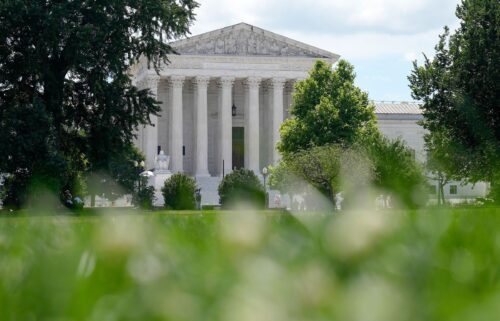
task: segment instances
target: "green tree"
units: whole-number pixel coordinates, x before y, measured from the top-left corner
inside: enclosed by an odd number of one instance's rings
[[[389,193],[396,201],[400,202],[404,205],[412,208],[423,204],[426,200],[426,178],[423,173],[422,165],[418,163],[415,158],[414,151],[407,147],[405,143],[399,139],[391,140],[385,137],[377,137],[364,144],[364,148],[372,161],[374,166],[374,177],[373,186],[381,190],[385,193]]]
[[[270,181],[271,186],[285,193],[304,188],[308,183],[333,202],[337,193],[344,192],[346,197],[357,198],[356,194],[362,194],[367,185],[382,189],[402,201],[405,205],[414,206],[417,202],[414,195],[421,191],[424,181],[424,177],[410,150],[400,141],[391,141],[381,135],[376,126],[374,107],[368,100],[368,95],[354,85],[355,76],[352,65],[344,61],[340,61],[337,67],[332,71],[332,67],[324,62],[318,61],[310,73],[310,77],[297,84],[294,104],[291,111],[292,117],[284,123],[281,129],[281,141],[278,146],[283,156],[283,161],[279,166],[273,169]]]
[[[326,145],[314,147],[291,154],[284,158],[278,167],[274,168],[271,173],[270,182],[271,187],[275,188],[285,193],[292,192],[308,192],[308,185],[313,187],[327,198],[333,203],[335,199],[336,194],[343,191],[350,195],[361,191],[360,188],[367,187],[372,182],[374,169],[371,161],[366,153],[363,149],[354,146],[347,148],[340,145]]]
[[[313,147],[307,150],[303,150],[288,157],[285,163],[290,172],[294,174],[299,178],[306,181],[323,194],[333,202],[335,194],[340,191],[341,175],[340,157],[345,149],[337,145],[323,146]]]
[[[167,180],[164,185],[162,189],[162,193],[164,198],[165,207],[175,210],[191,210],[195,209],[196,205],[195,195],[197,186],[195,180],[189,176],[183,173],[176,173]]]
[[[463,150],[460,146],[456,146],[456,142],[452,138],[452,137],[443,130],[431,132],[425,136],[425,140],[427,149],[427,156],[426,167],[428,172],[429,178],[437,182],[437,193],[438,205],[442,205],[445,203],[444,190],[444,186],[452,180],[461,180],[460,174],[462,170],[460,167],[460,163],[467,162],[465,159],[460,161],[456,158],[460,157],[463,158],[468,156],[463,154]]]
[[[134,131],[140,124],[150,124],[149,114],[158,114],[159,104],[150,96],[148,90],[138,90],[131,82],[128,71],[142,56],[157,70],[173,50],[167,42],[187,34],[194,17],[193,11],[198,5],[194,0],[162,0],[140,1],[135,0],[71,1],[11,0],[0,2],[0,153],[0,172],[7,174],[20,188],[14,199],[21,205],[33,181],[40,181],[54,192],[71,186],[73,178],[79,172],[91,170],[95,172],[108,168],[113,158],[129,147]]]
[[[435,55],[432,59],[425,57],[423,65],[414,64],[414,69],[409,77],[413,98],[423,101],[424,120],[422,125],[433,135],[444,132],[453,148],[449,150],[454,154],[448,159],[456,163],[447,162],[443,168],[449,173],[474,182],[482,180],[491,182],[494,188],[498,187],[500,180],[500,113],[498,109],[500,98],[500,68],[498,62],[500,58],[500,3],[496,0],[463,0],[455,12],[460,21],[460,26],[452,36],[447,27],[435,48]],[[432,155],[435,144],[429,144],[428,148]],[[428,142],[434,140],[435,136],[425,138]]]
[[[290,154],[316,146],[335,144],[350,145],[367,135],[376,135],[377,132],[373,105],[369,102],[368,94],[362,91],[354,85],[355,76],[353,66],[346,61],[341,60],[333,71],[331,65],[321,61],[316,62],[308,78],[300,82],[296,86],[293,105],[291,109],[291,118],[286,120],[281,128],[281,140],[278,145],[279,151],[284,155]]]
[[[307,193],[310,185],[334,203],[336,193],[341,192],[351,205],[367,196],[370,189],[379,190],[385,194],[390,194],[396,202],[408,207],[415,207],[422,204],[425,200],[425,177],[411,150],[400,140],[391,140],[381,137],[346,148],[340,145],[328,145],[315,147],[292,154],[284,158],[280,164],[272,169],[269,181],[271,188],[276,189],[284,193]]]
[[[127,194],[131,194],[136,193],[140,178],[139,174],[145,170],[138,165],[146,159],[144,157],[134,145],[128,144],[118,153],[111,156],[107,164],[107,168],[104,168],[97,172],[89,172],[87,180],[87,192],[91,197],[91,206],[95,205],[95,195],[103,195],[109,200],[113,201]]]
[[[279,191],[283,194],[288,194],[301,193],[305,190],[306,186],[305,182],[297,177],[291,170],[290,166],[286,160],[282,160],[278,165],[269,167],[269,173],[270,173],[268,181],[269,188]]]

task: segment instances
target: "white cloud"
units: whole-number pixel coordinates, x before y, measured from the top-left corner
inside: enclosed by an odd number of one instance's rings
[[[444,25],[457,24],[453,14],[458,0],[321,0],[208,0],[201,0],[201,6],[197,12],[197,20],[192,29],[194,35],[241,22],[246,22],[339,54],[349,59],[376,57],[384,55],[398,56],[402,59],[413,60],[424,52],[431,54]]]
[[[402,59],[406,59],[420,56],[422,52],[431,53],[439,35],[442,31],[440,28],[423,33],[411,35],[398,35],[379,33],[358,33],[347,35],[317,35],[297,32],[288,34],[291,38],[306,42],[314,46],[337,53],[347,59],[375,59],[384,56],[397,56]]]
[[[416,53],[414,52],[409,52],[405,54],[405,60],[410,61],[410,62],[415,61],[418,57]]]
[[[199,11],[199,24],[205,26],[224,25],[231,22],[235,23],[243,21],[263,27],[272,28],[280,27],[296,31],[309,31],[317,33],[332,33],[371,32],[405,33],[424,32],[450,23],[454,18],[454,9],[459,0],[313,0],[200,0],[201,4]]]
[[[197,20],[193,26],[192,33],[197,34],[210,31],[241,22],[245,22],[338,54],[347,59],[358,64],[360,68],[359,79],[373,99],[397,99],[410,100],[406,78],[411,68],[410,61],[417,60],[422,61],[422,51],[431,57],[444,25],[450,26],[452,30],[457,26],[457,20],[454,14],[456,6],[461,0],[199,0],[201,6],[197,11]],[[391,70],[389,79],[386,75],[389,67]]]

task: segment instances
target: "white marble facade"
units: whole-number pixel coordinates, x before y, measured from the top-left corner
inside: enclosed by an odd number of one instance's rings
[[[391,139],[401,139],[414,151],[415,157],[419,162],[424,163],[427,159],[424,139],[425,129],[418,123],[424,119],[419,104],[406,102],[375,102],[375,110],[377,118],[379,130],[387,137]],[[450,181],[444,187],[444,193],[446,200],[452,203],[457,203],[467,201],[472,201],[479,197],[485,197],[489,192],[489,184],[482,182],[471,184],[464,181]],[[429,178],[430,191],[436,191],[439,183]],[[436,203],[436,192],[430,192],[430,199],[431,203]]]
[[[263,167],[279,162],[279,155],[275,147],[279,137],[279,126],[289,115],[289,108],[292,103],[293,83],[306,78],[317,59],[334,64],[339,59],[337,55],[247,24],[242,23],[172,43],[179,55],[169,55],[170,62],[161,67],[158,74],[143,60],[131,70],[135,84],[140,88],[149,88],[161,104],[160,117],[152,116],[153,125],[139,129],[136,145],[146,156],[147,169],[154,170],[159,150],[170,156],[170,172],[187,172],[197,179],[198,186],[202,187],[203,204],[218,204],[217,186],[222,176],[238,166],[250,169],[259,174]],[[408,103],[382,103],[375,103],[379,127],[382,133],[390,138],[402,138],[415,152],[415,157],[420,161],[425,162],[424,129],[417,123],[423,118],[418,104]],[[485,196],[486,188],[483,183],[476,188],[454,182],[465,197]],[[242,135],[237,146],[235,130]]]
[[[241,166],[259,173],[263,167],[277,163],[279,156],[274,146],[279,139],[279,128],[287,114],[292,101],[292,88],[296,81],[307,77],[309,71],[319,58],[333,64],[339,59],[338,55],[310,46],[250,25],[243,23],[172,43],[179,55],[170,55],[170,63],[163,66],[158,75],[153,69],[148,69],[145,60],[133,69],[134,80],[139,88],[149,88],[161,103],[162,111],[160,117],[153,116],[153,126],[147,126],[139,131],[136,144],[146,156],[148,169],[154,169],[156,156],[161,149],[171,157],[171,171],[187,173],[198,178],[209,177],[219,177],[233,170],[233,128],[243,128],[244,136]],[[234,105],[236,113],[232,115]]]

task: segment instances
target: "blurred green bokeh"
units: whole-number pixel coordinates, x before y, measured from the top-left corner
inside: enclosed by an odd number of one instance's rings
[[[381,321],[427,320],[446,321],[494,320],[500,313],[500,210],[496,208],[484,209],[447,209],[410,212],[397,211],[377,212],[360,211],[333,215],[317,213],[245,212],[104,212],[82,217],[29,215],[12,217],[0,217],[0,321],[32,320],[71,321],[157,320],[278,321],[304,320]]]

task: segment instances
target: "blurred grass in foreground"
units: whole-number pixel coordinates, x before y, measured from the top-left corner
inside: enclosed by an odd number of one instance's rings
[[[418,212],[355,212],[338,215],[303,214],[295,215],[272,212],[230,212],[176,213],[185,215],[169,215],[159,212],[140,214],[132,211],[104,213],[89,217],[49,216],[0,217],[0,320],[102,321],[131,320],[291,321],[296,320],[390,321],[419,320],[495,320],[500,314],[500,209],[426,210]]]

